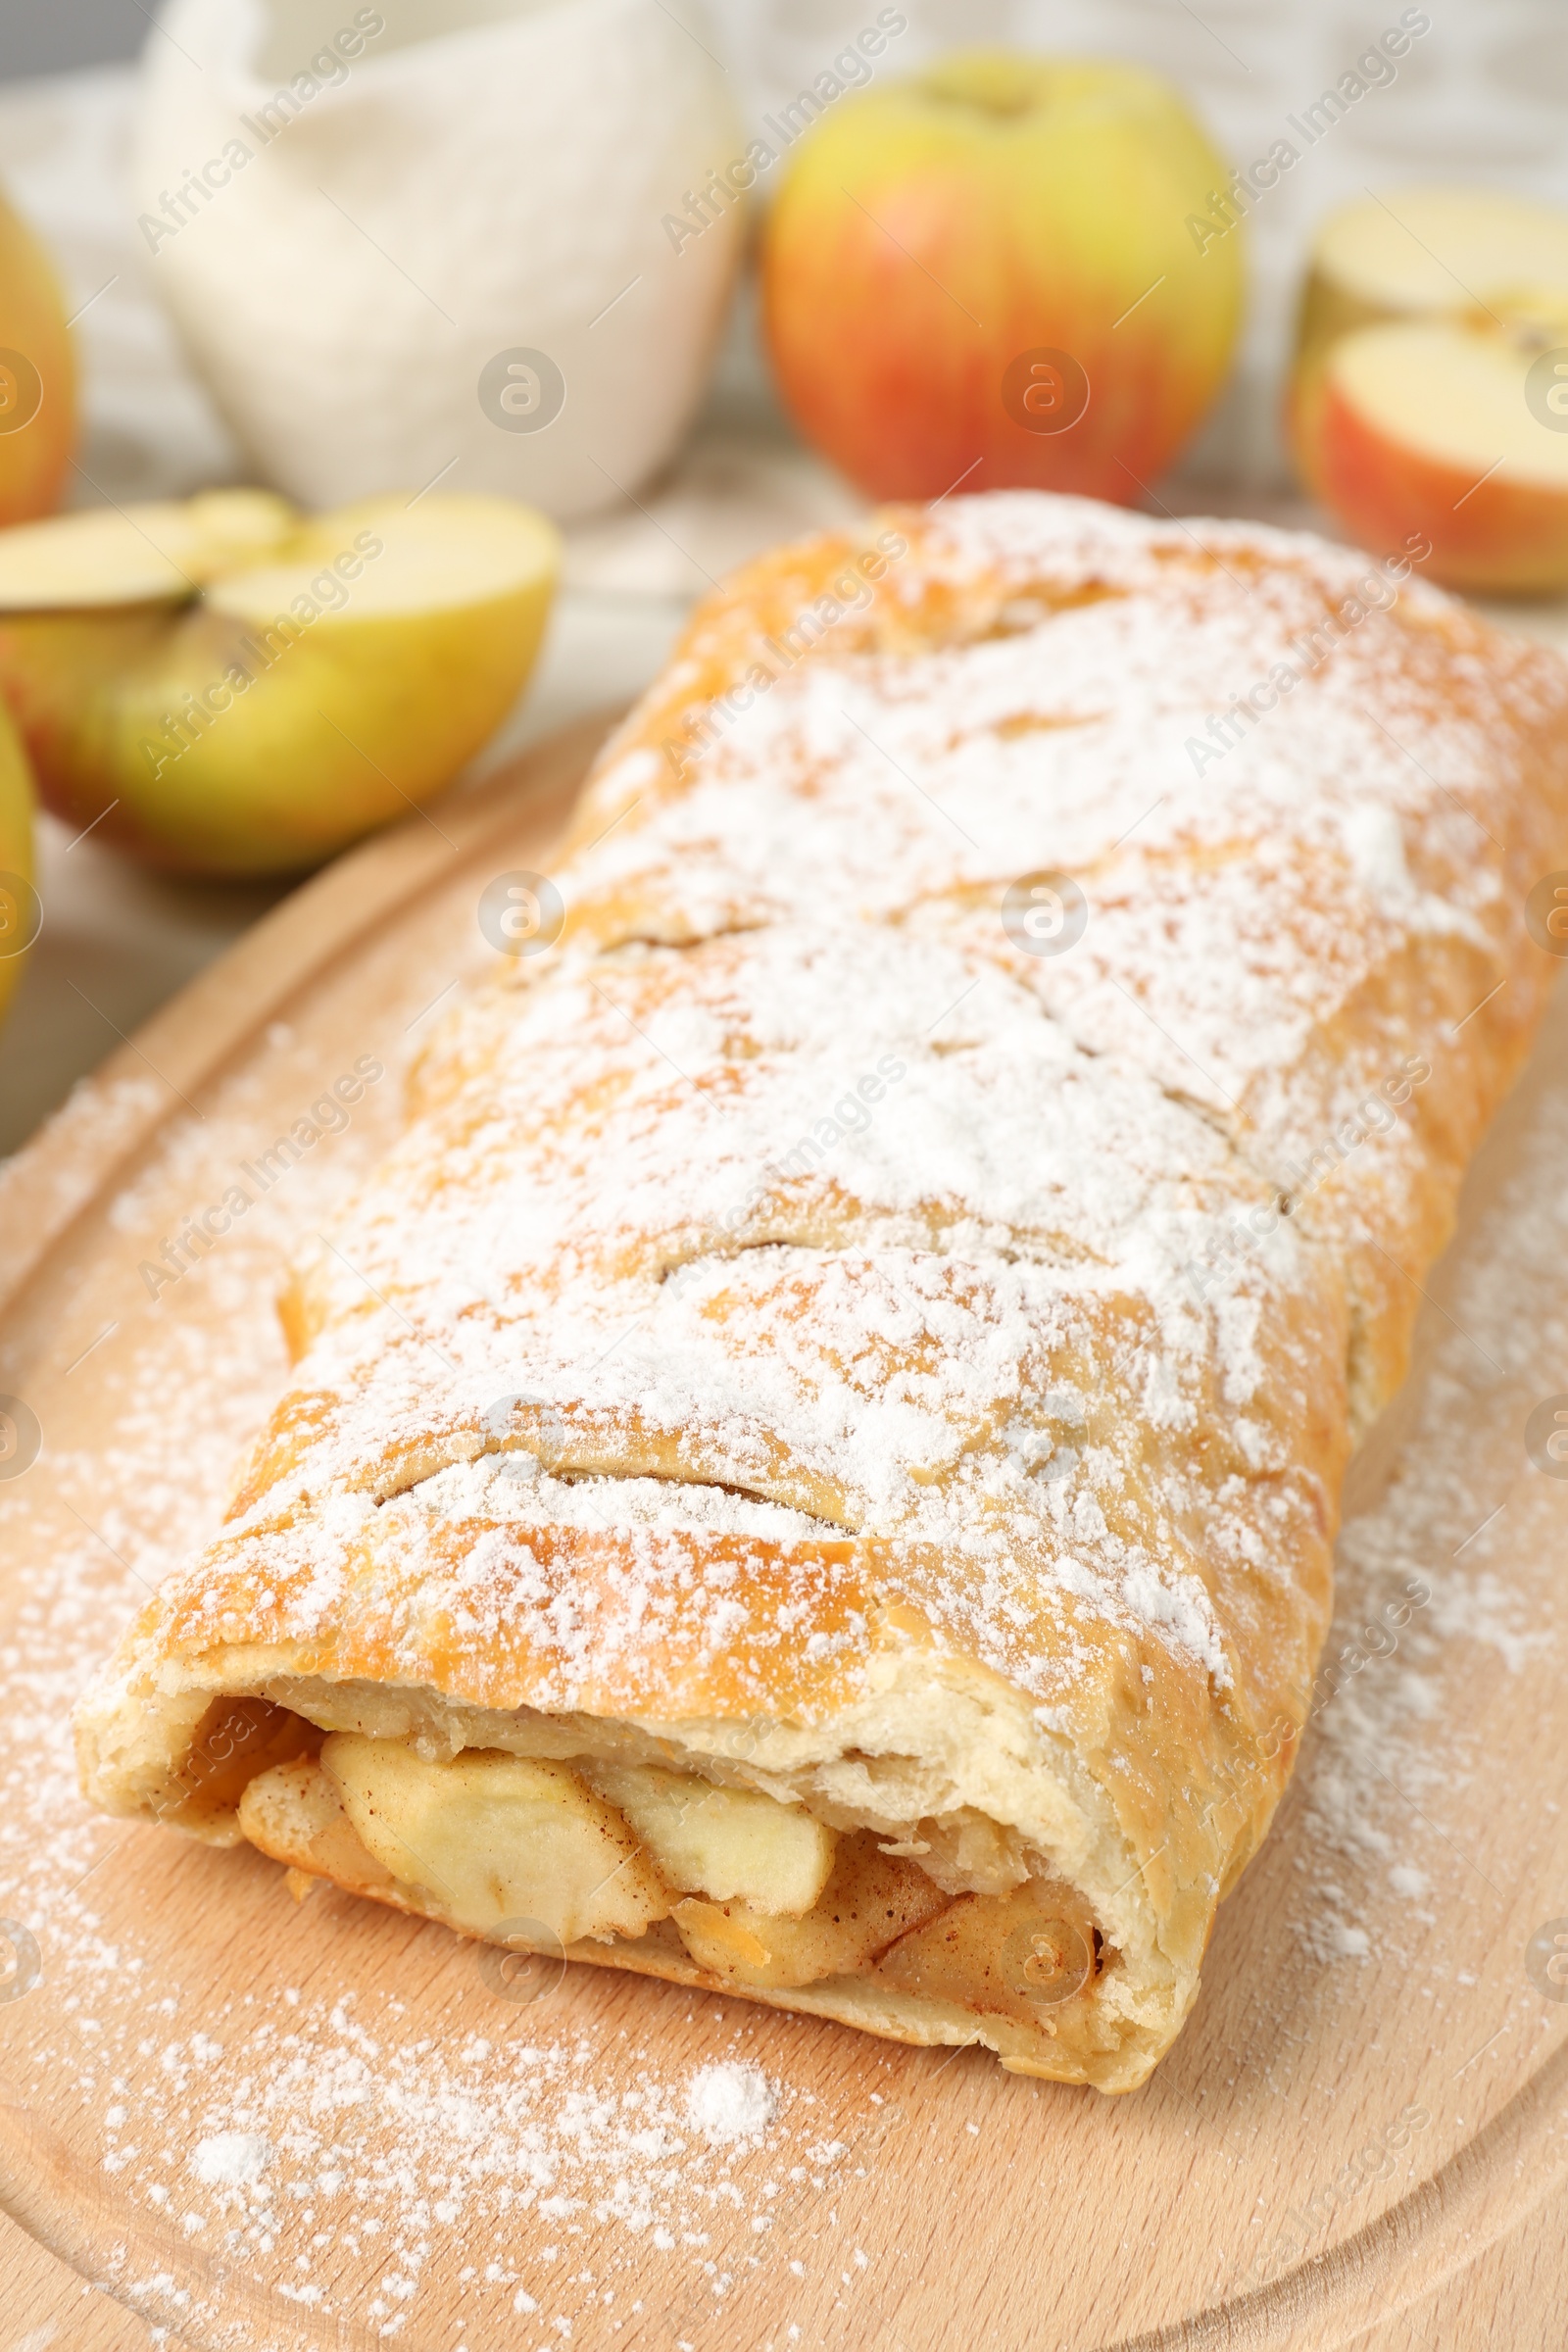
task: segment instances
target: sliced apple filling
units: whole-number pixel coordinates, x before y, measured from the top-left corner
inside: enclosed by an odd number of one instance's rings
[[[671,1907],[668,1890],[627,1822],[567,1767],[490,1751],[466,1751],[447,1764],[431,1764],[401,1743],[339,1733],[322,1745],[321,1766],[336,1785],[348,1819],[372,1857],[395,1878],[423,1889],[452,1924],[481,1935],[516,1918],[539,1919],[564,1945],[585,1937],[639,1936]]]
[[[338,1731],[319,1749],[270,1768],[251,1781],[239,1804],[239,1824],[249,1841],[294,1870],[437,1917],[472,1935],[520,1942],[519,1922],[538,1928],[540,1942],[633,1944],[666,1921],[703,1977],[740,1991],[780,1992],[852,1977],[906,1996],[1053,2029],[1052,2013],[1090,1988],[1101,1968],[1102,1941],[1079,1897],[1057,1880],[1033,1878],[1006,1892],[952,1891],[872,1830],[834,1831],[800,1805],[658,1767],[608,1760],[537,1761],[495,1750],[465,1750],[449,1762],[431,1762],[399,1740]]]
[[[828,1977],[861,1974],[899,1938],[941,1914],[952,1901],[914,1863],[881,1853],[874,1835],[862,1832],[845,1837],[821,1901],[805,1917],[775,1916],[752,1902],[717,1903],[689,1899],[677,1905],[674,1917],[688,1950],[701,1967],[738,1986],[793,1989]]]
[[[835,1833],[801,1808],[783,1805],[763,1792],[713,1786],[691,1776],[649,1767],[607,1764],[588,1768],[593,1784],[619,1811],[654,1857],[662,1880],[681,1894],[754,1903],[768,1913],[799,1917],[811,1911],[829,1881],[837,1841]]]

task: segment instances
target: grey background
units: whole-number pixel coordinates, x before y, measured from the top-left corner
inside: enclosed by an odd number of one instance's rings
[[[48,74],[74,68],[129,60],[137,54],[147,31],[147,16],[134,0],[12,0],[0,10],[0,80]]]

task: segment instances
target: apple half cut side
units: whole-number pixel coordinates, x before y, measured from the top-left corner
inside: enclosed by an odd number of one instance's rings
[[[0,708],[0,1017],[22,975],[26,955],[36,931],[40,909],[33,884],[32,809],[33,791],[25,758],[15,728]]]
[[[533,510],[498,496],[383,497],[310,518],[269,494],[240,490],[31,525],[0,536],[0,690],[24,737],[45,805],[65,822],[174,872],[233,877],[301,871],[441,791],[505,719],[537,658],[560,563],[559,534]]]
[[[1402,188],[1353,201],[1331,214],[1314,236],[1298,324],[1298,360],[1311,356],[1362,325],[1462,312],[1478,301],[1494,304],[1513,288],[1531,285],[1568,287],[1568,212],[1500,191],[1455,185]]]
[[[1568,211],[1498,191],[1452,185],[1399,188],[1351,203],[1331,214],[1314,235],[1286,407],[1288,433],[1303,482],[1362,541],[1381,555],[1421,531],[1432,540],[1431,574],[1452,585],[1504,593],[1549,590],[1568,580],[1568,532],[1563,514],[1564,391],[1552,373],[1568,343]]]
[[[1397,549],[1419,532],[1431,540],[1430,575],[1452,587],[1502,594],[1548,592],[1568,585],[1568,411],[1559,426],[1542,420],[1528,398],[1532,368],[1543,354],[1561,347],[1568,363],[1568,315],[1539,329],[1480,317],[1385,323],[1345,336],[1329,357],[1314,423],[1313,472],[1318,493],[1360,542],[1378,554]]]

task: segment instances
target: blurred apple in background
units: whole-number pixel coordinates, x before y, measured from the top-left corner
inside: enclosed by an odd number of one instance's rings
[[[75,437],[75,384],[74,360],[63,302],[51,264],[39,241],[0,194],[0,525],[48,514],[56,505]]]
[[[559,568],[559,536],[544,518],[513,501],[477,496],[375,500],[308,519],[268,492],[212,492],[187,503],[86,513],[0,534],[0,689],[27,747],[45,805],[67,823],[173,871],[221,877],[285,873],[312,865],[441,790],[503,721],[532,667]]]
[[[0,710],[0,1018],[21,976],[25,950],[29,947],[38,927],[39,909],[33,885],[32,788],[24,754],[13,725]]]
[[[1291,437],[1304,482],[1363,545],[1381,554],[1423,532],[1431,541],[1430,574],[1452,586],[1499,593],[1554,590],[1568,585],[1568,214],[1478,188],[1398,190],[1346,207],[1319,229],[1303,299],[1288,406]]]
[[[1080,492],[1127,503],[1166,468],[1223,383],[1239,326],[1242,287],[1241,230],[1200,246],[1186,223],[1228,179],[1219,157],[1173,89],[1133,66],[980,51],[954,56],[912,78],[847,98],[801,141],[766,225],[762,273],[766,330],[785,399],[806,437],[873,497],[938,497],[961,479],[966,490],[1023,485]]]
[[[171,0],[145,49],[131,174],[148,277],[259,476],[312,508],[411,485],[510,493],[561,518],[613,506],[672,454],[705,389],[740,256],[742,213],[712,204],[701,232],[673,241],[663,221],[747,147],[720,66],[681,18],[696,16],[696,0]]]

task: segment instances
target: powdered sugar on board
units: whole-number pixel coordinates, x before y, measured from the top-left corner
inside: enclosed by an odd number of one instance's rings
[[[1564,1656],[1558,1579],[1568,1534],[1568,1482],[1545,1476],[1525,1450],[1523,1428],[1533,1407],[1568,1387],[1568,1298],[1559,1273],[1568,1263],[1568,1091],[1545,1080],[1561,1063],[1568,1009],[1560,996],[1537,1060],[1488,1155],[1511,1170],[1479,1211],[1461,1251],[1437,1270],[1423,1351],[1404,1409],[1404,1444],[1383,1496],[1344,1524],[1337,1554],[1337,1617],[1314,1688],[1312,1728],[1280,1833],[1305,1832],[1303,1859],[1316,1895],[1302,1924],[1327,1958],[1365,1958],[1375,1946],[1412,1960],[1440,1919],[1433,1888],[1455,1884],[1466,1915],[1495,1922],[1520,1864],[1499,1860],[1490,1837],[1452,1838],[1445,1828],[1474,1788],[1492,1825],[1512,1794],[1494,1787],[1493,1708],[1521,1707],[1545,1721]],[[1555,1788],[1526,1787],[1527,1800],[1556,1809]]]
[[[732,2062],[701,2068],[691,2083],[686,2112],[690,2123],[713,2141],[729,2141],[761,2134],[777,2112],[777,2096],[764,2075],[757,2067]]]
[[[772,2081],[754,2060],[730,2056],[688,2070],[630,2042],[606,2048],[536,2008],[517,2021],[496,2000],[497,2031],[429,2036],[404,2000],[380,1998],[318,2006],[290,1986],[232,2002],[204,2033],[165,2029],[149,2036],[140,2095],[107,2110],[102,2164],[204,2251],[276,2278],[287,2299],[341,2310],[330,2284],[348,2263],[373,2256],[376,2283],[354,2314],[393,2339],[415,2319],[422,2277],[438,2245],[455,2241],[506,2253],[474,2281],[474,2299],[492,2328],[508,2309],[556,2309],[587,2225],[602,2232],[604,2282],[648,2275],[648,2258],[675,2257],[675,2273],[706,2272],[715,2213],[740,2220],[759,2240],[806,2197],[827,2197],[848,2153],[815,2095]],[[764,2159],[736,2175],[734,2155]]]
[[[188,2162],[195,2178],[207,2187],[242,2187],[256,2180],[266,2169],[272,2153],[271,2144],[259,2133],[223,2132],[212,2133],[198,2143]]]

